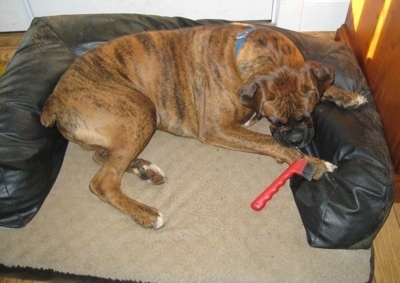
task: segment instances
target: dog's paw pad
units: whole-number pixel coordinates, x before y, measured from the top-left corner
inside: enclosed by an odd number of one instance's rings
[[[132,172],[137,175],[143,180],[145,180],[150,183],[153,184],[157,185],[162,184],[164,183],[166,178],[164,173],[157,165],[150,163],[148,164],[142,165],[139,167],[132,168],[131,171]]]
[[[337,166],[329,162],[325,162],[327,161],[324,162],[327,170],[327,172],[332,172],[336,171],[337,167]]]
[[[156,185],[164,183],[166,178],[164,173],[159,167],[154,164],[152,164],[148,166],[144,166],[146,177],[147,175],[148,179],[147,181],[153,184],[157,184]]]

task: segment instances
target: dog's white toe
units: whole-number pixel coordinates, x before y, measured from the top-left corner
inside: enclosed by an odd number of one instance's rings
[[[329,162],[325,162],[327,161],[324,162],[328,172],[332,172],[336,171],[337,167],[337,166]]]
[[[159,216],[157,218],[156,222],[155,222],[153,227],[154,229],[158,229],[164,226],[166,222],[166,219],[162,213],[159,213]]]
[[[368,101],[368,99],[364,96],[360,95],[357,97],[357,101],[356,105],[359,106],[367,103]]]

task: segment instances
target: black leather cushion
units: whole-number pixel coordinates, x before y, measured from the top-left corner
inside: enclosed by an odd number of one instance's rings
[[[357,110],[346,111],[337,107],[332,103],[322,103],[316,109],[314,116],[315,129],[316,135],[312,143],[303,150],[307,153],[329,161],[339,166],[336,172],[325,174],[322,179],[317,182],[308,182],[301,178],[292,178],[291,185],[295,200],[307,232],[308,241],[312,246],[330,248],[366,248],[370,246],[373,239],[386,218],[393,201],[393,172],[380,118],[376,110],[372,95],[365,78],[355,58],[345,45],[302,36],[296,33],[283,31],[298,47],[302,52],[306,60],[315,60],[330,65],[335,68],[335,78],[334,85],[341,88],[363,94],[368,98],[369,104]]]
[[[210,20],[194,21],[187,19],[137,15],[75,15],[37,18],[33,22],[0,82],[0,140],[1,144],[0,159],[1,180],[0,189],[0,225],[10,227],[21,227],[27,224],[37,212],[51,188],[61,167],[67,143],[54,128],[44,130],[39,121],[40,110],[61,75],[76,57],[106,41],[122,35],[149,30],[176,28],[223,22]],[[339,165],[338,172],[327,174],[318,182],[308,182],[300,178],[293,178],[290,183],[311,246],[329,248],[367,248],[388,214],[393,198],[393,177],[387,148],[382,132],[382,127],[366,81],[352,53],[342,45],[287,30],[277,29],[293,40],[306,58],[330,64],[336,69],[335,85],[345,89],[362,92],[368,97],[370,104],[357,111],[341,110],[329,103],[323,103],[317,107],[315,115],[316,135],[311,145],[303,150]]]

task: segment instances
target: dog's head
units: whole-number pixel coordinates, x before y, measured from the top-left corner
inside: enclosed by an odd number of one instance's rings
[[[258,118],[265,117],[269,120],[271,133],[274,138],[281,144],[288,147],[302,147],[308,144],[312,140],[314,133],[312,118],[312,114],[315,107],[319,102],[326,89],[333,83],[334,71],[331,67],[312,61],[308,61],[300,69],[293,69],[289,67],[281,67],[274,71],[266,74],[257,74],[251,77],[238,91],[239,97],[243,105],[256,111]]]

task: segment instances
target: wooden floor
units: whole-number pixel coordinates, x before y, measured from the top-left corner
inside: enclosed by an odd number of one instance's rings
[[[393,206],[390,214],[385,224],[374,241],[374,283],[396,283],[400,282],[400,203],[393,204]],[[7,63],[11,58],[15,51],[23,35],[22,33],[0,34],[0,74],[2,73]],[[38,281],[10,278],[0,278],[0,283],[19,283],[40,282]],[[313,33],[313,35],[333,38],[334,33],[330,32],[328,33]]]
[[[0,76],[4,71],[5,67],[7,63],[11,58],[15,52],[15,51],[21,40],[23,35],[23,33],[0,33]]]

